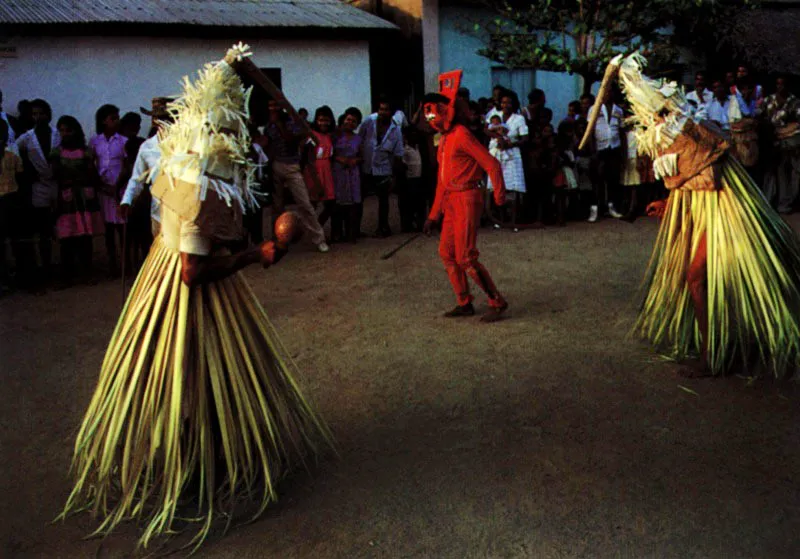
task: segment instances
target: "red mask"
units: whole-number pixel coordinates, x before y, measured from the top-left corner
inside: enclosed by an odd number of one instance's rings
[[[439,75],[439,93],[451,100],[448,104],[438,103],[426,103],[423,108],[425,117],[433,128],[440,132],[447,132],[452,128],[455,117],[455,113],[456,95],[459,88],[463,72],[460,70],[453,70]]]
[[[442,103],[426,103],[423,108],[423,114],[430,126],[439,132],[445,132],[451,130],[454,117],[454,108],[451,103],[449,106]]]

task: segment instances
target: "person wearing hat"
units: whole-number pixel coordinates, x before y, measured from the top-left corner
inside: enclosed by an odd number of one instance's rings
[[[145,184],[149,182],[148,178],[157,174],[152,170],[157,168],[160,156],[158,133],[162,124],[172,122],[173,118],[168,109],[168,104],[174,99],[167,97],[154,97],[152,101],[152,110],[140,106],[140,112],[151,117],[152,123],[148,139],[140,146],[131,177],[127,185],[121,201],[120,210],[123,218],[127,219],[130,213],[130,208],[138,197],[142,194]],[[153,235],[157,235],[160,229],[160,217],[159,204],[157,198],[151,198],[151,223]]]

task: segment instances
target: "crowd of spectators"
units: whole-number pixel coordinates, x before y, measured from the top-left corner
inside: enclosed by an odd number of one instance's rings
[[[109,276],[118,278],[123,269],[133,275],[141,264],[158,229],[158,207],[147,192],[148,172],[158,164],[158,126],[170,120],[166,98],[153,98],[153,108],[123,114],[112,104],[101,105],[96,112],[94,135],[88,136],[73,116],[63,115],[54,123],[51,107],[43,98],[19,102],[15,116],[3,112],[0,92],[0,244],[0,288],[5,293],[13,285],[41,294],[48,287],[65,288],[77,281],[94,282],[93,237],[104,237]],[[356,242],[368,234],[362,230],[365,196],[377,197],[376,238],[392,236],[390,204],[396,200],[401,232],[420,232],[436,190],[438,134],[428,126],[420,107],[409,117],[383,96],[366,118],[355,106],[336,116],[329,106],[321,106],[312,113],[300,108],[294,120],[284,104],[270,100],[267,121],[250,123],[251,157],[259,166],[260,198],[275,217],[293,203],[308,239],[321,253],[329,252],[331,243]],[[514,92],[497,85],[490,96],[473,100],[465,87],[457,92],[470,130],[501,164],[508,194],[506,206],[496,208],[491,200],[492,183],[487,183],[485,226],[508,227],[516,232],[525,227],[563,226],[570,220],[598,221],[605,216],[634,221],[649,200],[666,195],[654,176],[650,160],[638,154],[624,99],[617,89],[603,102],[589,146],[578,149],[596,100],[590,93],[569,102],[567,114],[555,119],[542,89],[532,89],[524,106]],[[736,154],[780,213],[792,212],[800,190],[800,101],[789,91],[786,77],[778,77],[769,96],[744,67],[710,79],[705,71],[696,72],[694,87],[687,95],[695,120],[705,121],[728,137]],[[243,243],[260,243],[264,236],[264,211],[246,217]],[[152,118],[146,137],[141,136],[142,112]],[[59,247],[58,269],[53,266],[53,244]],[[7,241],[15,264],[9,265]]]

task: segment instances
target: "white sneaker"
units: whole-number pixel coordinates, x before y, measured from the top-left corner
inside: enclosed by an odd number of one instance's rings
[[[613,204],[614,203],[609,203],[608,206],[608,212],[611,217],[617,219],[623,218],[623,214],[617,212]]]
[[[588,222],[596,222],[598,218],[598,206],[594,205],[593,205],[591,206],[590,207],[590,216],[589,214]]]
[[[323,242],[316,246],[321,253],[326,253],[330,251],[330,247],[324,242]]]

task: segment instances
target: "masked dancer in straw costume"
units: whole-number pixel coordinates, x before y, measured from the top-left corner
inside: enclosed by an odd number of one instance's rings
[[[690,376],[715,375],[730,371],[732,367],[752,366],[780,376],[792,374],[800,361],[800,245],[794,231],[777,215],[732,152],[729,144],[717,129],[692,120],[689,106],[680,88],[674,82],[656,81],[642,74],[647,61],[637,53],[611,60],[597,99],[600,103],[612,80],[617,76],[632,109],[639,152],[652,158],[657,176],[662,177],[670,193],[668,198],[648,205],[648,214],[663,218],[645,280],[646,295],[634,329],[657,347],[666,349],[677,359],[699,354],[699,361],[683,368],[681,372]]]
[[[251,191],[255,169],[246,157],[249,139],[245,122],[249,92],[226,61],[204,66],[194,84],[184,77],[184,94],[169,107],[175,121],[160,132],[160,172],[151,190],[160,201],[162,227],[127,300],[106,353],[98,384],[76,441],[73,464],[76,482],[63,513],[88,508],[100,515],[102,522],[95,534],[106,534],[128,518],[145,523],[139,544],[146,545],[154,536],[172,533],[181,526],[179,503],[192,500],[194,510],[187,511],[200,526],[190,545],[201,545],[218,510],[231,521],[234,506],[244,497],[259,496],[258,516],[276,497],[275,483],[295,465],[320,453],[331,442],[330,433],[301,394],[293,375],[296,368],[252,290],[236,271],[252,263],[274,264],[284,255],[298,223],[287,213],[276,222],[276,240],[234,255],[219,246],[241,235],[241,212],[257,207]],[[228,52],[227,61],[249,56],[248,47],[239,44]]]

